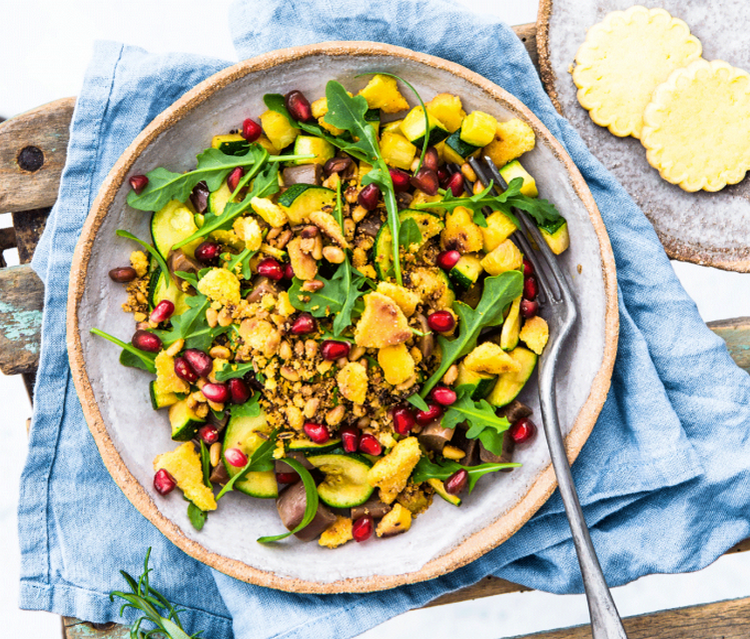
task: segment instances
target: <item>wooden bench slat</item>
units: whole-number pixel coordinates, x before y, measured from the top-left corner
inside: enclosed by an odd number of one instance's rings
[[[44,291],[43,284],[28,265],[8,268],[0,269],[0,370],[6,375],[10,375],[35,372],[38,364]]]

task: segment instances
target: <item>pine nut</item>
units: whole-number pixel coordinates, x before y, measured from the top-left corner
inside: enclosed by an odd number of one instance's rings
[[[213,328],[217,326],[218,322],[218,312],[214,309],[209,307],[206,311],[206,319],[209,327]]]
[[[171,357],[175,357],[182,349],[184,345],[184,339],[180,338],[174,342],[166,350],[167,355]]]
[[[200,418],[203,419],[207,417],[209,409],[209,406],[206,404],[200,404],[196,407],[195,411],[196,415]]]
[[[481,193],[485,188],[485,187],[480,181],[476,181],[474,184],[473,190],[472,191],[474,195]]]
[[[366,351],[365,347],[359,346],[354,346],[351,350],[348,357],[349,361],[355,361],[361,358],[365,355]]]
[[[290,367],[286,366],[282,366],[280,370],[280,375],[286,379],[293,382],[299,381],[300,378],[298,373]]]
[[[351,217],[355,222],[359,222],[366,217],[369,211],[360,205],[357,205],[351,212]]]
[[[458,369],[457,365],[453,364],[446,372],[442,379],[442,383],[450,387],[457,379],[458,375]]]
[[[222,412],[224,409],[224,404],[211,401],[212,400],[207,400],[207,403],[210,408],[217,412]]]
[[[325,420],[330,426],[335,426],[339,424],[343,419],[345,415],[345,408],[343,405],[339,405],[330,410],[326,413]]]
[[[213,346],[209,352],[210,356],[214,358],[229,359],[231,356],[231,351],[227,348],[221,345]]]
[[[311,398],[306,401],[303,412],[306,418],[310,419],[314,416],[317,411],[320,401],[318,398]]]
[[[233,323],[233,319],[230,313],[225,306],[218,314],[218,324],[223,327],[228,327]]]
[[[322,259],[323,255],[322,251],[323,247],[323,239],[321,235],[319,235],[314,238],[313,250],[312,248],[311,256],[318,261]]]
[[[461,172],[468,181],[473,182],[477,182],[477,176],[475,172],[469,163],[463,163],[460,168]]]
[[[218,441],[211,445],[209,451],[210,463],[212,467],[216,467],[220,462],[222,444]]]
[[[292,358],[293,355],[291,345],[286,341],[282,341],[279,347],[279,356],[282,360],[286,361]]]
[[[318,349],[318,343],[314,340],[310,339],[306,340],[304,345],[306,357],[311,360],[317,355]]]
[[[322,249],[323,256],[329,263],[336,264],[340,264],[344,262],[345,258],[345,254],[343,250],[337,247],[331,246],[327,246]]]

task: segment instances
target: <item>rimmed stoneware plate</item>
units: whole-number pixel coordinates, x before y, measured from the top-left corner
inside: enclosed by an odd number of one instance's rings
[[[546,89],[558,109],[571,123],[597,158],[612,172],[651,221],[668,255],[674,259],[735,271],[750,273],[750,177],[714,193],[705,192],[689,193],[661,179],[657,171],[648,164],[644,147],[635,137],[619,138],[594,123],[577,101],[577,90],[570,73],[576,54],[590,27],[602,21],[609,12],[625,10],[635,4],[664,9],[672,15],[685,21],[703,45],[703,57],[708,60],[720,59],[750,71],[750,16],[745,3],[728,0],[715,0],[710,3],[694,0],[663,0],[644,2],[633,0],[541,0],[537,25],[537,40],[542,78]]]
[[[88,333],[96,326],[127,341],[134,331],[132,318],[120,310],[126,294],[106,276],[112,267],[126,263],[134,245],[114,235],[122,227],[143,238],[149,237],[149,216],[127,207],[128,177],[161,166],[180,172],[194,167],[196,154],[211,144],[211,136],[237,127],[245,117],[263,112],[262,94],[299,89],[312,99],[323,95],[327,80],[336,79],[355,92],[367,82],[357,74],[379,71],[393,72],[412,82],[425,100],[446,91],[460,95],[467,110],[481,109],[503,119],[521,117],[534,127],[538,146],[524,158],[527,168],[536,177],[542,196],[553,200],[569,221],[572,248],[560,259],[577,295],[581,319],[569,341],[559,372],[558,403],[571,460],[576,457],[590,433],[608,391],[616,347],[618,321],[614,262],[605,230],[589,190],[566,153],[527,108],[496,85],[458,65],[434,57],[383,44],[360,42],[335,42],[277,51],[234,65],[198,85],[158,117],[138,137],[113,167],[91,210],[76,250],[68,307],[68,343],[74,379],[89,425],[108,470],[132,503],[172,541],[191,556],[237,579],[288,591],[325,593],[374,591],[436,577],[469,562],[506,540],[546,501],[556,485],[543,435],[517,453],[521,469],[484,478],[459,509],[439,500],[404,535],[362,544],[350,543],[334,551],[291,538],[275,545],[259,545],[257,537],[283,531],[273,500],[256,500],[233,492],[223,499],[201,532],[194,531],[186,517],[186,504],[177,490],[166,498],[154,492],[152,461],[157,454],[174,448],[165,413],[152,411],[148,396],[149,374],[118,365],[118,348]],[[522,397],[539,412],[534,385]]]

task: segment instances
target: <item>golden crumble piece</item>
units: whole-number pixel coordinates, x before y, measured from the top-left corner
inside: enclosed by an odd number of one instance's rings
[[[342,228],[336,220],[331,214],[324,211],[312,211],[309,216],[311,223],[318,227],[322,232],[343,248],[348,248],[350,247],[343,234]]]
[[[238,237],[245,241],[245,248],[252,251],[256,251],[260,249],[263,239],[262,231],[258,222],[254,217],[241,217],[234,221],[233,228]]]
[[[481,251],[484,245],[484,238],[481,227],[473,223],[473,213],[465,207],[459,206],[446,215],[445,227],[441,233],[441,245],[448,250],[456,250],[463,254]]]
[[[174,479],[177,485],[183,492],[185,497],[203,511],[215,510],[217,506],[213,493],[203,482],[203,473],[200,456],[196,451],[192,442],[185,442],[173,451],[159,455],[154,459],[154,471],[165,469]]]
[[[213,359],[212,366],[212,370],[209,374],[209,380],[214,383],[217,383],[216,377],[216,373],[220,371],[229,363],[227,359],[218,357]]]
[[[345,398],[357,404],[364,404],[367,398],[368,377],[366,368],[358,362],[350,362],[343,367],[337,375],[337,382],[340,392]]]
[[[423,489],[422,485],[418,486],[410,482],[403,491],[397,496],[397,502],[410,511],[412,515],[416,516],[426,511],[432,503],[432,494],[428,494]]]
[[[386,381],[394,386],[402,383],[409,379],[415,372],[415,361],[404,343],[384,348],[378,350],[378,362],[383,370],[384,376]]]
[[[353,539],[352,528],[352,522],[351,518],[338,515],[334,523],[322,533],[319,539],[319,545],[330,548],[335,548]]]
[[[132,267],[136,272],[136,273],[139,278],[145,276],[148,270],[148,258],[144,252],[140,251],[133,251],[130,256],[130,262]]]
[[[520,332],[519,337],[530,349],[538,355],[541,354],[549,338],[549,330],[547,322],[540,316],[535,316],[526,320]]]
[[[408,531],[411,526],[412,520],[412,512],[397,502],[390,512],[386,514],[376,527],[376,533],[378,537],[390,537]]]
[[[286,317],[293,315],[296,311],[289,298],[288,292],[284,291],[279,293],[278,298],[276,305],[276,309],[279,315]]]
[[[165,350],[161,350],[154,360],[156,371],[156,385],[159,391],[163,392],[184,393],[189,392],[190,388],[188,383],[177,376],[174,370],[174,358],[169,355]]]
[[[357,345],[367,348],[382,348],[405,342],[412,336],[406,317],[395,301],[381,293],[373,292],[363,296],[365,309],[357,324],[354,337]]]
[[[485,342],[474,348],[465,358],[463,364],[467,370],[482,374],[497,375],[507,372],[518,372],[522,366],[516,361],[497,344],[490,342]]]
[[[251,200],[251,206],[256,213],[260,216],[271,226],[275,228],[280,227],[287,223],[288,219],[286,214],[283,209],[268,198],[253,197]]]
[[[235,305],[239,304],[240,298],[240,283],[237,277],[232,273],[225,269],[219,268],[211,268],[198,283],[198,288],[199,292],[205,295],[210,299],[224,305],[232,304]]]
[[[409,104],[399,91],[396,79],[390,76],[376,74],[358,94],[366,98],[369,109],[380,109],[385,113],[392,114],[409,108]]]
[[[397,443],[390,453],[376,462],[368,472],[368,481],[372,486],[380,488],[380,500],[387,504],[392,504],[396,497],[406,486],[409,476],[421,457],[422,452],[417,437],[407,437]]]
[[[403,287],[389,282],[382,281],[377,284],[377,292],[385,295],[395,301],[406,317],[411,317],[414,313],[421,300],[418,294]]]
[[[245,344],[253,350],[260,351],[267,357],[272,357],[276,352],[280,344],[280,335],[278,331],[270,322],[263,320],[251,318],[247,318],[242,321],[239,328],[240,336]]]
[[[488,155],[498,167],[502,167],[535,147],[535,135],[533,129],[526,123],[516,118],[505,122],[498,122],[496,130],[495,139],[485,146],[481,156]]]
[[[425,104],[427,111],[441,122],[452,133],[459,129],[462,121],[466,116],[466,112],[463,110],[461,101],[459,96],[446,93],[442,93],[437,95]]]

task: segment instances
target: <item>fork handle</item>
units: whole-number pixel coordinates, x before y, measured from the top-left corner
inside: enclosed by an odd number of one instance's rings
[[[575,545],[590,614],[593,639],[628,639],[626,634],[594,549],[574,485],[559,424],[555,401],[554,384],[550,396],[540,398],[542,418],[553,465]]]

